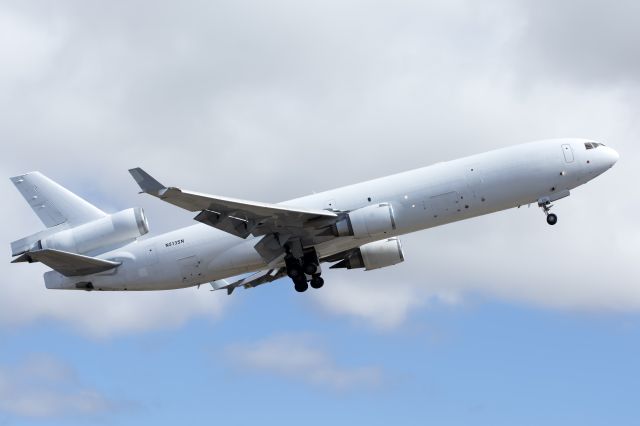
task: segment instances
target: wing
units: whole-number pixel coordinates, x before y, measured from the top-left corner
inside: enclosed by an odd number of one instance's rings
[[[193,212],[200,211],[195,220],[245,239],[250,235],[265,236],[255,247],[268,262],[280,254],[283,245],[292,237],[311,244],[317,243],[318,238],[330,233],[330,227],[339,217],[331,211],[300,208],[204,194],[180,189],[175,187],[166,187],[140,168],[129,169],[129,171],[144,193],[154,196],[174,205]]]
[[[53,249],[43,249],[41,250],[31,251],[13,260],[12,263],[23,262],[41,262],[65,276],[77,276],[88,275],[112,269],[120,265],[122,263],[72,253]]]

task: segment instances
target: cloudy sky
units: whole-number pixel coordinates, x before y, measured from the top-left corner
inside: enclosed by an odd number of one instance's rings
[[[0,267],[0,424],[173,424],[177,422],[266,423],[470,424],[633,424],[638,417],[640,366],[639,182],[640,134],[640,3],[627,1],[363,1],[104,2],[0,0],[0,175],[7,177],[37,169],[109,212],[138,205],[146,209],[154,233],[192,224],[192,214],[141,195],[126,169],[140,165],[168,184],[216,194],[273,202],[517,143],[552,137],[588,137],[613,146],[622,158],[612,170],[556,204],[559,224],[551,229],[538,208],[520,208],[403,237],[406,263],[384,270],[326,272],[326,287],[298,295],[287,281],[227,296],[204,288],[145,294],[114,294],[46,291],[40,265],[10,265],[9,243],[43,227],[7,179],[0,182],[4,211],[0,231],[7,255]]]

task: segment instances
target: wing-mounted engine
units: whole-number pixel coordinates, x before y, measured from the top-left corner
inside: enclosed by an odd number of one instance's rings
[[[41,234],[41,238],[36,239],[29,237],[20,241],[32,241],[29,247],[20,242],[15,242],[12,246],[14,256],[30,251],[47,249],[79,254],[84,254],[110,248],[120,244],[126,244],[145,234],[149,231],[148,223],[142,208],[130,208],[74,227],[61,230],[52,234],[48,232]]]
[[[389,203],[381,203],[354,210],[348,213],[333,226],[333,232],[335,236],[353,236],[356,238],[365,238],[379,236],[392,233],[396,228],[396,222],[392,205]]]
[[[358,248],[347,252],[340,255],[341,261],[332,266],[331,269],[340,268],[352,269],[359,268],[365,268],[365,270],[371,270],[394,265],[404,261],[404,256],[401,243],[399,238],[395,237],[387,239],[373,242],[364,245]],[[326,259],[326,261],[331,261],[334,259]]]

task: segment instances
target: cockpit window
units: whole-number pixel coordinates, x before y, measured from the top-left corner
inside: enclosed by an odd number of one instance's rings
[[[587,142],[583,144],[585,145],[585,147],[587,150],[596,148],[600,146],[606,146],[602,143],[592,142]]]

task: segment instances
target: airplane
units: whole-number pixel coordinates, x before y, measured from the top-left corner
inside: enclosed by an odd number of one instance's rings
[[[546,140],[517,145],[384,177],[275,204],[211,195],[165,186],[139,167],[128,170],[144,193],[194,213],[197,224],[149,238],[140,238],[149,231],[147,218],[140,207],[108,214],[38,172],[32,172],[10,178],[47,229],[11,243],[13,262],[40,262],[52,269],[43,275],[47,289],[122,291],[168,290],[210,284],[213,290],[225,290],[230,295],[237,287],[252,288],[289,276],[298,292],[324,287],[321,264],[332,264],[331,268],[375,270],[404,262],[404,252],[398,236],[535,202],[543,210],[548,225],[555,225],[559,217],[550,211],[553,203],[570,195],[570,191],[610,169],[620,157],[615,150],[601,143],[586,139],[569,138]]]

